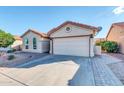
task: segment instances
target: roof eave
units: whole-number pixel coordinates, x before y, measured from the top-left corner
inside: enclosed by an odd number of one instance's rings
[[[40,36],[40,37],[47,38],[48,38],[47,33],[46,36],[42,34],[41,34],[38,32],[31,30],[33,29],[29,29],[20,37],[23,38],[27,33],[32,32]]]
[[[52,29],[53,30],[51,30],[46,34],[49,36],[58,30],[65,25],[69,24],[70,21],[66,21],[68,22],[65,22],[57,27]],[[91,29],[89,25],[89,29],[87,25],[87,27],[83,26],[85,27],[81,26],[80,27],[87,29],[92,30],[96,32],[100,32],[99,31],[97,27],[93,27],[92,25]],[[72,24],[73,26],[74,24],[74,23]],[[75,23],[75,24],[76,24],[77,23]]]

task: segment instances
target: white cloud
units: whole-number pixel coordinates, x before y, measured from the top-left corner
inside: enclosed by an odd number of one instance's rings
[[[112,12],[115,14],[120,14],[124,13],[124,6],[120,6],[120,7],[115,8]]]

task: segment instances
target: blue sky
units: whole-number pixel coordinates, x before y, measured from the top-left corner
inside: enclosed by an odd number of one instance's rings
[[[27,30],[30,28],[35,29],[42,32],[47,32],[53,28],[68,20],[91,25],[98,27],[98,26],[102,26],[103,29],[102,30],[97,36],[98,37],[105,37],[112,23],[116,22],[120,22],[124,21],[124,7],[111,6],[106,7],[102,6],[103,7],[97,6],[89,6],[81,7],[72,6],[67,7],[67,6],[56,7],[50,6],[52,7],[37,7],[32,7],[34,6],[26,7],[22,6],[18,7],[14,6],[15,7],[0,7],[0,29],[6,30],[5,31],[15,35],[21,35]]]

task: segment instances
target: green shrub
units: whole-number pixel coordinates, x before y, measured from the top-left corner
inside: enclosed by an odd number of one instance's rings
[[[117,53],[119,49],[117,42],[111,41],[103,41],[95,44],[101,46],[102,50],[107,52],[110,53]]]
[[[14,53],[16,50],[16,49],[12,49]]]
[[[103,46],[106,51],[106,52],[111,53],[117,53],[119,49],[118,44],[116,42],[112,41],[107,41],[105,42],[104,42]]]
[[[16,51],[16,49],[10,49],[12,50],[8,50],[7,53],[12,53]]]
[[[101,42],[98,42],[94,45],[98,46],[101,46]]]
[[[8,50],[7,53],[12,53],[12,50]]]
[[[96,46],[101,46],[102,50],[105,51],[104,44],[106,41],[100,41],[102,42],[98,42],[97,41]]]
[[[8,58],[8,60],[12,60],[16,57],[13,55],[9,55]]]

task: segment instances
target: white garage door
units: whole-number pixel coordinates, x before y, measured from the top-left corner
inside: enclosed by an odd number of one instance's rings
[[[71,38],[59,38],[53,39],[53,52],[54,54],[69,55],[84,56],[89,56],[89,37],[73,37]]]

